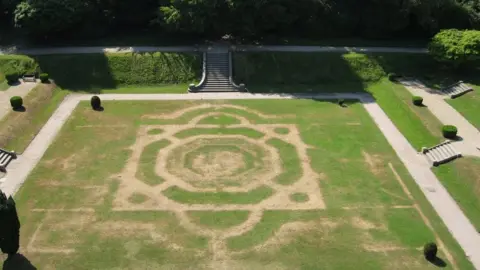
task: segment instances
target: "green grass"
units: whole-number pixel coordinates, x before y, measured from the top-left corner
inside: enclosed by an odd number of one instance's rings
[[[248,128],[192,128],[188,129],[178,132],[174,136],[180,139],[194,136],[203,135],[242,135],[251,138],[257,139],[261,138],[265,136],[265,134],[255,130]]]
[[[12,111],[5,116],[0,122],[0,131],[0,142],[3,148],[15,150],[18,153],[22,153],[38,133],[60,104],[68,93],[69,92],[58,89],[53,89],[49,86],[41,85],[31,91],[24,99],[24,105],[28,110],[25,112],[18,112]]]
[[[480,86],[474,85],[474,91],[466,94],[462,96],[455,99],[450,99],[446,101],[460,113],[473,125],[480,130],[480,116],[479,112],[480,102]]]
[[[144,202],[148,200],[148,197],[146,195],[139,193],[134,193],[133,195],[128,198],[129,202],[136,204],[139,204]]]
[[[288,128],[275,128],[274,131],[278,134],[285,135],[291,132],[290,131]]]
[[[165,196],[175,201],[188,204],[220,204],[218,205],[227,204],[254,204],[258,203],[271,196],[275,192],[269,187],[265,186],[261,186],[248,192],[239,192],[235,193],[231,192],[190,192],[182,189],[178,187],[171,187],[165,190],[163,193]]]
[[[295,194],[291,194],[290,197],[291,200],[297,202],[307,202],[309,199],[308,195],[305,193],[293,193]]]
[[[444,140],[441,133],[441,123],[430,112],[427,107],[416,106],[412,104],[412,95],[401,85],[392,83],[385,79],[379,82],[368,86],[367,91],[371,93],[377,102],[401,132],[418,152],[423,147],[427,147],[435,145]]]
[[[195,223],[208,228],[217,229],[224,229],[239,225],[246,221],[250,215],[249,211],[217,211],[213,212],[209,211],[190,211],[186,213],[192,220]]]
[[[434,240],[434,233],[438,235],[455,259],[458,269],[473,269],[462,251],[362,105],[353,101],[344,109],[334,103],[316,100],[244,100],[224,101],[216,100],[214,104],[231,104],[262,112],[286,117],[265,119],[237,109],[201,110],[202,113],[224,111],[245,116],[254,124],[288,124],[297,128],[301,138],[308,147],[306,160],[319,176],[318,181],[326,209],[310,210],[288,210],[270,209],[264,212],[260,222],[243,234],[228,238],[226,243],[230,250],[242,252],[229,255],[233,261],[250,269],[256,268],[316,269],[320,264],[330,269],[390,269],[399,265],[407,269],[429,269],[434,267],[423,260],[420,248],[425,242]],[[74,269],[75,264],[86,260],[89,268],[136,268],[141,261],[141,267],[152,269],[163,267],[193,268],[200,269],[213,259],[211,238],[193,234],[182,226],[177,216],[175,205],[156,199],[164,194],[169,199],[183,204],[187,211],[189,203],[200,209],[214,205],[245,209],[280,192],[265,186],[246,192],[195,192],[172,185],[164,191],[139,185],[138,190],[124,186],[135,179],[120,178],[131,156],[140,124],[145,124],[146,120],[139,120],[144,115],[168,114],[206,101],[104,101],[104,112],[93,111],[87,101],[80,104],[15,197],[22,224],[22,247],[28,245],[39,224],[43,223],[46,229],[37,233],[34,244],[46,248],[76,248],[74,254],[29,254],[29,260],[39,268],[51,268]],[[221,229],[237,225],[243,220],[241,216],[216,208],[226,213],[214,214],[210,210],[189,219],[200,226]],[[60,212],[45,219],[48,213],[31,211],[38,208],[47,209],[76,209],[92,208],[94,212]],[[158,146],[144,152],[144,162],[153,169]],[[170,125],[180,125],[199,115],[199,111],[163,123]],[[140,205],[128,204],[128,198],[135,193],[145,194],[149,199]],[[400,209],[392,206],[412,206],[416,202],[433,227],[432,231],[424,222],[415,208]],[[390,168],[390,163],[414,198],[414,202],[407,196]],[[282,161],[290,159],[292,151],[283,145],[279,147]],[[290,200],[292,194],[306,192],[291,185],[283,200]],[[441,251],[438,255],[447,262],[447,268],[452,268],[452,264]],[[387,104],[395,99],[379,95]],[[399,250],[389,251],[384,248],[393,246]],[[163,209],[158,211],[146,211],[158,207]],[[290,170],[291,163],[286,163],[286,171]],[[163,129],[157,120],[155,128]],[[119,208],[123,211],[113,211],[112,207]],[[145,210],[127,210],[133,207]],[[103,260],[106,256],[115,260]]]
[[[121,86],[111,89],[102,89],[98,90],[98,93],[113,94],[127,94],[131,93],[140,94],[148,94],[171,93],[181,93],[183,94],[187,92],[188,87],[188,83],[180,83],[178,84],[161,84],[153,86],[132,85],[130,86]]]
[[[198,124],[203,125],[220,125],[222,126],[239,124],[241,123],[239,119],[226,115],[221,115],[217,116],[210,116],[205,118],[198,122]]]
[[[161,134],[165,131],[164,130],[156,128],[152,129],[149,129],[147,133],[149,135],[156,135]]]
[[[140,160],[138,164],[138,168],[136,177],[140,180],[147,184],[151,186],[155,186],[160,184],[164,182],[164,179],[163,179],[155,173],[154,168],[155,167],[151,165],[156,163],[157,156],[159,151],[169,145],[171,143],[167,140],[160,140],[147,145],[141,155]]]
[[[300,178],[302,174],[302,170],[300,166],[300,160],[296,151],[296,147],[282,140],[278,139],[269,139],[266,143],[276,148],[282,158],[282,167],[284,168],[284,172],[278,176],[276,178],[274,181],[282,185],[290,185],[296,182]]]
[[[457,202],[467,216],[479,232],[480,230],[480,162],[480,158],[464,157],[447,164],[438,167],[434,169],[434,172],[451,195]]]

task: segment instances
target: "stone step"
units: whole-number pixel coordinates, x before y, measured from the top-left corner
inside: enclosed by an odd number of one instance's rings
[[[438,166],[442,164],[446,163],[455,159],[461,157],[461,155],[453,146],[451,141],[448,141],[435,146],[434,146],[430,148],[424,148],[423,147],[422,152],[433,165],[434,166]]]
[[[468,92],[473,91],[473,90],[474,89],[460,81],[459,83],[452,85],[441,90],[445,95],[449,95],[451,98],[455,98],[460,96]]]
[[[217,51],[213,50],[204,54],[204,71],[206,76],[205,79],[200,86],[193,86],[189,88],[189,91],[194,92],[207,92],[238,91],[237,87],[243,91],[245,90],[244,85],[240,86],[234,86],[230,80],[231,74],[231,67],[230,63],[231,59],[231,54],[227,51]]]

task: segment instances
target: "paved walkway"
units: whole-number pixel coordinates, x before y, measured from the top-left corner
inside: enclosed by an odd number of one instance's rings
[[[0,122],[6,114],[11,111],[10,98],[13,96],[18,96],[25,97],[36,85],[36,83],[27,82],[27,83],[22,82],[22,83],[16,86],[12,86],[8,89],[4,91],[0,91]]]
[[[429,163],[417,153],[384,112],[375,102],[371,96],[363,94],[350,94],[346,93],[323,95],[269,95],[242,93],[199,93],[197,94],[110,94],[101,95],[102,100],[197,100],[220,99],[284,99],[307,98],[329,99],[344,98],[354,98],[362,101],[367,111],[381,130],[414,179],[454,237],[458,242],[477,269],[480,269],[480,236],[473,226],[430,169]],[[9,172],[5,182],[0,184],[0,188],[7,194],[14,194],[19,188],[39,161],[60,130],[63,124],[71,114],[80,100],[89,100],[90,95],[71,95],[65,99],[19,159],[14,161],[8,168]]]
[[[401,80],[400,82],[414,95],[424,97],[424,103],[431,112],[445,125],[455,125],[458,129],[458,136],[463,139],[460,141],[454,142],[455,148],[459,150],[462,155],[467,155],[480,157],[480,131],[467,120],[456,110],[447,103],[445,99],[450,97],[441,94],[427,87],[418,80]]]
[[[14,47],[0,48],[0,55],[5,54],[47,55],[52,54],[77,54],[100,53],[116,53],[139,52],[193,52],[199,50],[206,50],[208,46],[174,46],[166,47],[130,46],[125,46],[123,47],[62,47],[40,48],[18,48]],[[322,46],[265,46],[244,45],[240,46],[231,46],[231,49],[235,51],[254,52],[269,51],[286,52],[351,52],[366,53],[370,52],[375,53],[408,53],[423,54],[429,52],[424,48],[413,48],[391,47],[344,47]]]

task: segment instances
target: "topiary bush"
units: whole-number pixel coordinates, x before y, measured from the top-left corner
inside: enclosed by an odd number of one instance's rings
[[[457,133],[458,131],[456,126],[450,125],[446,125],[442,127],[442,132],[444,137],[448,139],[455,139],[457,137]]]
[[[423,98],[419,96],[413,96],[412,99],[413,104],[417,106],[419,106],[423,105]]]
[[[389,81],[393,81],[392,82],[397,80],[399,76],[395,73],[389,73],[388,76]]]
[[[10,84],[18,82],[19,76],[18,72],[7,72],[6,74],[5,72],[5,77],[8,83]]]
[[[95,110],[97,110],[101,108],[101,101],[99,97],[97,96],[92,96],[91,99],[91,107]]]
[[[424,247],[424,255],[425,259],[429,260],[430,261],[434,260],[437,256],[437,253],[438,249],[436,244],[431,242],[432,243],[427,243]]]
[[[49,81],[49,74],[47,73],[41,73],[39,76],[40,79],[42,83],[48,83]]]
[[[14,96],[10,98],[10,103],[13,109],[17,109],[22,107],[23,105],[23,101],[22,97],[18,96]]]

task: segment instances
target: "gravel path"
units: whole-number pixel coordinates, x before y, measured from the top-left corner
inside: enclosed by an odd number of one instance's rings
[[[480,237],[473,226],[430,169],[428,162],[420,156],[399,131],[384,112],[369,95],[357,94],[301,95],[268,95],[241,93],[199,93],[197,94],[107,94],[100,96],[104,100],[186,100],[231,99],[283,99],[306,98],[331,99],[342,98],[355,98],[362,101],[365,108],[380,129],[436,211],[477,269],[480,269]],[[72,95],[65,99],[23,154],[8,167],[9,172],[4,183],[0,183],[0,187],[6,194],[14,194],[22,184],[41,158],[60,130],[63,124],[71,114],[79,101],[89,99],[91,95]]]

